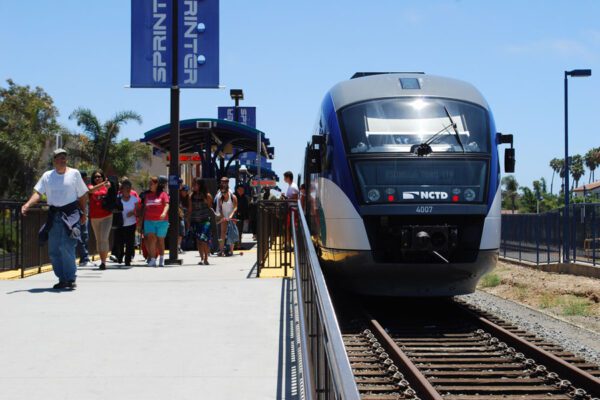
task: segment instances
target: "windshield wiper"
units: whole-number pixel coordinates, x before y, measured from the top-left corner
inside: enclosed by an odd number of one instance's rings
[[[459,133],[457,129],[457,125],[453,120],[450,114],[445,105],[443,107],[445,111],[445,112],[449,119],[451,123],[451,125],[455,133],[455,137],[462,150],[463,153],[465,153],[465,149],[460,138],[460,137]]]
[[[433,151],[430,145],[432,143],[444,132],[452,125],[452,123],[446,126],[445,126],[439,131],[432,136],[426,141],[420,144],[416,145],[416,144],[411,147],[411,152],[419,156],[424,156],[429,154]]]

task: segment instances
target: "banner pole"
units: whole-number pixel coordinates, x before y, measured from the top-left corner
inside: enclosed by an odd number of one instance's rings
[[[170,90],[170,159],[168,184],[170,201],[169,214],[169,257],[166,264],[177,264],[181,265],[182,260],[178,259],[178,251],[179,217],[178,213],[180,200],[179,197],[179,158],[180,136],[179,113],[180,115],[180,90],[178,84],[178,8],[178,0],[172,0],[172,82]]]

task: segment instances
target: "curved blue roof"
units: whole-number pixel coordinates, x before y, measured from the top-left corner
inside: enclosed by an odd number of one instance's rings
[[[196,118],[180,121],[180,152],[198,152],[202,150],[206,144],[206,134],[213,134],[212,139],[213,144],[225,144],[230,143],[235,147],[243,150],[256,151],[257,135],[261,136],[263,155],[268,156],[266,148],[270,143],[264,132],[240,123],[227,120],[208,118]],[[141,142],[148,142],[164,151],[170,151],[170,124],[166,124],[145,132]]]

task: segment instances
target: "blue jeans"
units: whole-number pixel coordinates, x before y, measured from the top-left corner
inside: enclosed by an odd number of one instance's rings
[[[86,220],[85,224],[81,225],[81,241],[77,243],[77,253],[80,259],[80,264],[85,263],[90,261],[89,254],[88,246],[89,232],[89,220]]]
[[[69,237],[69,232],[57,212],[54,218],[52,226],[49,232],[48,249],[54,273],[61,282],[75,281],[77,268],[76,265],[76,252],[77,240]]]

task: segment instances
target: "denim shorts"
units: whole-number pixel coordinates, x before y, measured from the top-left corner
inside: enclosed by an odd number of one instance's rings
[[[169,225],[169,221],[144,220],[144,234],[146,235],[150,234],[154,234],[158,237],[162,238],[166,237]]]

